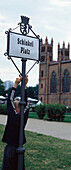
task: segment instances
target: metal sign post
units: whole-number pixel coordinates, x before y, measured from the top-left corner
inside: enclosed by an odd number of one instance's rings
[[[24,59],[22,59],[22,75],[23,77],[21,85],[21,95],[20,110],[21,117],[20,120],[20,125],[19,140],[19,147],[17,148],[18,156],[18,170],[21,170],[19,169],[24,170],[25,170],[24,156],[25,148],[23,146],[23,134],[24,120],[24,113],[23,115],[24,111],[25,99],[25,74],[26,64],[26,60]],[[23,34],[27,35],[25,34],[27,34],[27,30],[25,29],[27,29],[27,25],[29,21],[29,18],[25,17],[26,18],[21,17],[22,21],[22,23],[20,23],[20,30],[22,33]]]
[[[18,158],[18,170],[21,170],[19,169],[23,170],[24,169],[25,170],[24,158],[24,154],[25,150],[23,146],[23,133],[24,119],[24,113],[23,115],[24,111],[25,97],[25,72],[26,64],[26,60],[22,59],[22,75],[23,77],[21,85],[21,98],[20,107],[21,111],[20,109],[21,118],[20,121],[20,125],[19,140],[19,147],[17,148]]]
[[[8,59],[11,59],[12,62],[20,74],[23,78],[22,77],[21,88],[21,94],[20,111],[20,123],[19,140],[19,147],[17,148],[18,158],[18,169],[16,170],[25,170],[24,156],[25,148],[23,146],[23,134],[24,120],[24,116],[23,112],[24,114],[25,98],[25,75],[29,73],[29,71],[33,68],[36,63],[38,63],[40,54],[40,41],[39,36],[36,35],[32,29],[32,28],[29,24],[29,18],[25,16],[21,16],[21,23],[17,24],[20,25],[20,32],[23,34],[20,34],[12,32],[12,31],[16,29],[17,27],[16,28],[12,30],[13,29],[8,29],[10,30],[5,32],[7,35],[7,53],[6,51],[5,55],[8,55]],[[20,71],[13,60],[12,57],[22,58],[22,74]],[[27,59],[36,60],[35,64],[33,65],[27,73],[25,73],[26,69],[26,61]],[[26,36],[29,32],[30,29],[32,32],[36,37],[36,38],[34,37]]]

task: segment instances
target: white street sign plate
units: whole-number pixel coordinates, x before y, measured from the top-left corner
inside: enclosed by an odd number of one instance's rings
[[[14,57],[27,59],[34,60],[39,60],[40,52],[40,44],[39,39],[34,37],[28,36],[27,36],[20,34],[12,32],[9,32],[8,37],[8,48],[7,50],[8,56]]]

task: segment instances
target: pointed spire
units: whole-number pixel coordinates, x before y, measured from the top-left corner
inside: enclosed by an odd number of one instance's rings
[[[70,43],[68,43],[68,50],[70,47]]]
[[[48,40],[46,35],[45,43],[48,44]]]
[[[65,48],[65,42],[63,40],[63,48]]]
[[[51,38],[51,45],[53,45],[53,38]]]
[[[41,37],[40,43],[43,44],[43,41]]]
[[[58,49],[60,49],[60,43],[58,43]]]

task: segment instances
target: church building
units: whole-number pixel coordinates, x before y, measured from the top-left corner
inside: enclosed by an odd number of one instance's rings
[[[39,74],[39,92],[38,99],[42,101],[42,102],[47,104],[50,103],[54,103],[52,104],[58,103],[63,104],[67,106],[71,106],[71,68],[70,51],[70,44],[68,43],[67,49],[65,46],[65,42],[63,42],[63,45],[61,49],[59,42],[58,45],[58,52],[57,61],[54,61],[53,58],[53,39],[51,39],[51,43],[49,45],[48,40],[46,36],[45,42],[44,44],[42,39],[41,38],[40,47],[40,57]]]

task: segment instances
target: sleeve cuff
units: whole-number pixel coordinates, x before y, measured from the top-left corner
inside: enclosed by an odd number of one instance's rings
[[[16,91],[16,88],[15,87],[11,87],[13,88],[11,89]]]

